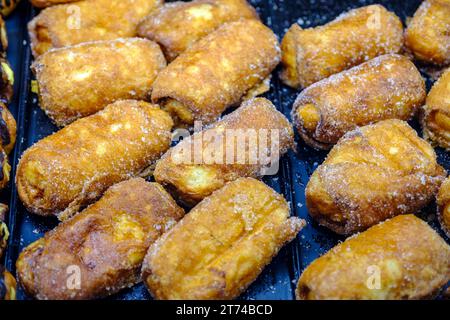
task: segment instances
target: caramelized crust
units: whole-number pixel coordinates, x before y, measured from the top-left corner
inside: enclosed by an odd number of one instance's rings
[[[437,196],[437,203],[438,207],[437,209],[438,213],[438,217],[442,228],[450,239],[450,178],[447,178],[443,183],[441,187]]]
[[[301,275],[297,289],[297,298],[303,300],[327,300],[331,299],[346,300],[362,299],[387,300],[414,299],[429,298],[450,280],[450,248],[442,238],[423,221],[412,215],[401,215],[372,227],[366,231],[348,239],[331,250],[326,254],[312,262]]]
[[[345,70],[377,56],[389,53],[398,53],[403,46],[403,28],[400,20],[394,13],[387,11],[382,5],[372,5],[355,9],[341,15],[327,25],[307,29],[303,29],[296,24],[292,25],[284,37],[281,45],[282,51],[282,63],[284,68],[282,72],[281,77],[285,84],[295,88],[305,88],[314,83],[331,75]]]
[[[446,65],[450,63],[450,1],[446,0],[428,0],[423,1],[411,20],[405,32],[405,44],[412,52],[417,59],[421,61],[438,65]]]
[[[436,161],[436,155],[432,147],[425,141],[418,137],[416,132],[405,122],[394,119],[383,121],[357,129],[348,133],[335,145],[322,165],[318,167],[311,177],[306,189],[306,201],[310,214],[319,224],[323,225],[340,234],[350,234],[361,231],[386,219],[394,216],[411,212],[416,212],[428,204],[431,199],[435,196],[446,175],[445,171]]]
[[[225,24],[213,32],[201,39],[182,54],[157,76],[153,86],[152,101],[163,105],[174,116],[179,123],[190,125],[196,120],[202,120],[203,124],[210,123],[217,119],[227,107],[240,103],[248,91],[259,85],[268,77],[279,61],[279,49],[276,37],[271,30],[258,21],[245,19]]]
[[[143,102],[131,100],[123,100],[110,105],[103,110],[91,116],[78,120],[57,132],[43,139],[24,152],[18,165],[16,182],[20,199],[31,212],[42,215],[56,215],[63,220],[78,210],[80,206],[93,202],[111,185],[143,173],[150,166],[169,148],[171,140],[171,128],[173,123],[169,115],[156,106]]]
[[[259,19],[255,9],[244,0],[195,0],[188,2],[183,2],[179,1],[175,2],[167,3],[153,12],[140,23],[138,27],[138,35],[149,39],[155,41],[161,45],[168,60],[171,61],[197,41],[213,31],[226,22],[230,22],[238,20],[242,18],[249,19]]]
[[[161,5],[162,0],[85,0],[72,3],[59,5],[47,8],[42,11],[28,24],[28,28],[32,51],[35,58],[53,48],[58,48],[98,40],[110,40],[137,36],[137,24],[153,10]]]
[[[59,4],[69,3],[78,1],[80,0],[30,0],[33,6],[40,8],[43,8]]]
[[[18,279],[28,294],[39,299],[91,299],[104,297],[115,293],[124,288],[132,286],[140,281],[140,268],[148,247],[161,235],[173,226],[183,215],[183,211],[160,185],[147,182],[139,177],[116,184],[108,189],[100,200],[49,232],[42,238],[28,246],[20,255],[16,263]],[[74,276],[78,272],[80,282],[78,287]]]
[[[16,300],[16,296],[17,286],[16,281],[12,274],[6,270],[3,266],[0,265],[0,301],[3,300]]]
[[[16,122],[13,116],[9,110],[6,105],[0,102],[0,142],[1,146],[5,152],[5,153],[9,154],[14,147],[16,139]]]
[[[256,98],[246,102],[238,109],[210,127],[185,139],[166,153],[157,163],[154,174],[156,181],[171,190],[180,200],[188,206],[192,206],[228,182],[241,177],[260,177],[266,167],[278,165],[279,157],[294,145],[293,131],[289,122],[273,105],[269,100],[262,98]]]
[[[305,142],[314,147],[322,149],[330,149],[345,133],[354,129],[358,126],[362,126],[382,120],[394,118],[404,120],[410,120],[425,100],[426,94],[424,81],[414,64],[404,56],[390,54],[378,57],[351,69],[329,77],[314,84],[301,92],[294,104],[292,116],[299,132]]]
[[[142,272],[142,279],[155,299],[233,299],[241,293],[253,282],[284,244],[292,240],[304,225],[304,221],[297,218],[289,218],[289,206],[283,198],[263,183],[251,178],[241,178],[226,185],[201,202],[172,229],[151,246],[144,261]]]
[[[38,85],[40,106],[53,121],[59,126],[64,126],[77,119],[95,113],[114,101],[125,99],[147,100],[154,80],[159,71],[166,66],[165,59],[157,43],[144,39],[132,38],[107,41],[100,41],[82,44],[71,47],[53,50],[39,57],[32,66]]]
[[[7,243],[9,236],[9,231],[5,221],[6,216],[9,210],[9,208],[7,205],[0,203],[0,259],[3,255],[3,253],[7,245]],[[0,299],[1,301],[1,296]]]
[[[449,151],[450,149],[450,69],[447,69],[436,83],[435,83],[430,91],[426,100],[426,104],[422,107],[421,120],[424,137],[429,140],[434,144],[444,148]]]

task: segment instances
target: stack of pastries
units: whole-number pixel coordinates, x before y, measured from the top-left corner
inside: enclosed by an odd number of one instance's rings
[[[434,146],[450,149],[450,72],[445,70],[428,95],[424,81],[414,62],[427,63],[445,69],[450,59],[449,19],[450,3],[444,0],[427,0],[422,4],[404,32],[400,18],[380,5],[372,5],[348,11],[322,27],[304,29],[294,23],[280,43],[274,33],[261,22],[254,8],[244,0],[197,0],[164,4],[162,0],[30,0],[35,6],[44,9],[28,24],[34,61],[32,68],[36,78],[33,87],[38,96],[39,105],[60,130],[31,146],[19,159],[15,180],[19,196],[29,213],[59,218],[61,224],[24,249],[16,262],[18,281],[28,295],[38,299],[100,299],[143,281],[153,299],[234,299],[244,292],[285,244],[296,238],[306,221],[292,215],[287,199],[260,181],[288,151],[296,147],[294,129],[308,146],[329,151],[327,158],[313,173],[305,190],[309,214],[319,225],[349,238],[309,265],[298,280],[297,299],[414,299],[432,297],[450,281],[450,245],[425,222],[413,215],[435,200],[443,231],[450,233],[450,184],[445,169],[438,164]],[[292,107],[292,124],[269,100],[257,96],[269,91],[272,73],[281,61],[280,79],[291,88],[302,89]],[[423,139],[405,122],[419,118],[423,128]],[[189,134],[175,146],[171,142],[180,130]],[[368,271],[381,276],[368,280]]]

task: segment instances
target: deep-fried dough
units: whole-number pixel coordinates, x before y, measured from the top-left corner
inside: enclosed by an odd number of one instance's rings
[[[6,215],[8,212],[8,206],[0,203],[0,260],[6,247],[9,236],[9,231],[7,226],[5,222]]]
[[[314,28],[303,29],[297,24],[292,25],[284,37],[281,45],[282,51],[282,61],[284,68],[281,77],[285,84],[297,88],[304,88],[320,80],[380,55],[399,52],[403,44],[403,28],[400,20],[394,13],[387,11],[382,5],[372,5],[355,9],[341,15],[328,24]]]
[[[48,233],[44,237],[30,245],[22,252],[16,263],[18,279],[28,294],[39,299],[93,299],[110,295],[139,282],[141,265],[148,248],[158,237],[172,227],[184,214],[167,192],[158,183],[149,183],[139,177],[115,185],[107,190],[102,198],[94,204]],[[74,277],[72,284],[71,275],[77,271],[81,280],[77,288]]]
[[[24,152],[18,166],[16,178],[18,193],[25,206],[33,213],[43,215],[56,215],[63,219],[75,212],[82,206],[94,201],[111,185],[134,176],[143,174],[170,146],[172,121],[169,115],[158,107],[142,101],[125,100],[109,105],[103,110],[91,116],[78,120],[61,130],[43,139]]]
[[[405,44],[412,52],[417,59],[429,63],[440,65],[444,65],[450,63],[450,1],[446,0],[425,0],[421,5],[414,15],[407,27],[405,34]]]
[[[440,78],[434,85],[430,91],[426,100],[426,102],[421,111],[421,121],[424,137],[429,140],[434,144],[438,145],[447,150],[450,151],[450,67],[443,74]]]
[[[423,221],[413,215],[402,215],[381,223],[360,234],[348,239],[331,250],[326,254],[312,262],[301,275],[297,289],[297,298],[305,300],[325,300],[334,299],[345,300],[361,299],[392,300],[429,298],[450,280],[450,248],[442,238]]]
[[[447,178],[443,183],[440,188],[437,197],[437,204],[438,218],[442,228],[449,238],[450,236],[450,178]]]
[[[432,147],[424,140],[418,137],[416,132],[404,121],[393,119],[383,121],[348,132],[333,148],[324,162],[312,175],[306,189],[306,202],[310,215],[321,224],[340,234],[349,234],[364,230],[379,222],[397,215],[416,212],[425,206],[436,194],[440,185],[446,176],[446,172],[436,161],[436,155]]]
[[[11,167],[9,163],[7,154],[5,152],[1,147],[0,149],[0,190],[6,187],[10,179],[10,175]]]
[[[14,73],[9,64],[5,58],[1,56],[1,52],[0,55],[0,103],[7,103],[11,101],[13,94],[14,77]]]
[[[0,301],[3,300],[16,300],[16,281],[14,277],[2,266],[0,264]]]
[[[59,4],[69,3],[78,1],[80,0],[30,0],[33,6],[40,8],[43,8]]]
[[[241,18],[258,19],[257,11],[244,0],[194,0],[189,2],[183,2],[179,1],[165,4],[164,6],[156,10],[143,20],[138,27],[138,35],[157,42],[161,45],[168,60],[173,60],[198,40],[210,33],[224,23],[238,20]]]
[[[410,60],[395,53],[378,57],[351,69],[329,77],[314,84],[301,92],[293,106],[292,117],[301,136],[307,144],[320,149],[329,149],[347,132],[355,128],[386,119],[396,118],[403,120],[409,120],[414,116],[418,108],[423,105],[426,96],[425,83],[418,70]]]
[[[121,38],[133,37],[137,35],[137,26],[139,22],[153,10],[162,4],[162,0],[85,0],[66,4],[59,5],[47,8],[40,12],[28,25],[29,33],[33,55],[36,57],[44,53],[53,48],[58,48],[96,40],[111,40]]]
[[[185,139],[169,151],[157,163],[154,174],[156,180],[175,194],[179,200],[190,206],[195,204],[228,182],[241,177],[258,177],[262,175],[263,169],[278,163],[279,157],[294,145],[293,131],[289,122],[273,105],[269,100],[262,98],[256,98],[246,102],[238,109],[210,127]]]
[[[157,76],[153,86],[152,101],[160,104],[171,113],[177,123],[192,125],[195,120],[201,120],[204,124],[212,122],[218,118],[225,109],[240,102],[245,95],[253,94],[252,90],[263,85],[264,81],[279,62],[279,52],[278,41],[272,31],[257,20],[246,19],[225,24],[197,42],[177,58]]]
[[[289,206],[282,196],[278,194],[261,182],[252,178],[241,178],[226,185],[201,202],[172,229],[158,240],[150,247],[143,264],[142,279],[155,299],[233,299],[241,293],[253,282],[284,244],[292,240],[304,225],[304,221],[295,217],[289,218]]]
[[[158,72],[166,66],[165,58],[157,43],[144,39],[132,38],[107,41],[100,41],[54,50],[39,57],[32,66],[36,76],[39,92],[40,106],[57,125],[62,126],[74,121],[78,118],[93,114],[112,102],[123,99],[149,100],[149,92]]]
[[[4,103],[0,102],[0,142],[1,146],[5,152],[5,153],[9,154],[13,148],[16,140],[16,122],[13,116]]]

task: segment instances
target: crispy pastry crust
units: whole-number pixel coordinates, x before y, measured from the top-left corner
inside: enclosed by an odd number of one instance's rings
[[[281,45],[282,51],[282,63],[284,68],[281,74],[281,78],[285,84],[295,88],[305,88],[312,84],[333,74],[340,72],[377,56],[389,53],[398,53],[403,46],[403,29],[401,21],[394,13],[387,11],[382,5],[372,5],[352,10],[339,16],[334,20],[325,25],[313,28],[303,29],[296,24],[292,25],[284,37]]]
[[[142,272],[142,279],[155,299],[233,299],[241,293],[253,282],[284,244],[292,240],[304,225],[304,221],[295,217],[289,218],[289,207],[284,198],[261,182],[251,178],[241,178],[228,184],[201,202],[172,229],[151,246],[144,261]]]
[[[428,95],[426,102],[421,111],[421,121],[424,137],[432,143],[446,149],[448,152],[450,149],[450,68],[448,68],[433,86]]]
[[[0,264],[0,301],[3,300],[16,300],[17,284],[15,279],[12,274],[8,271],[2,266]]]
[[[420,6],[409,23],[405,33],[405,44],[413,53],[416,58],[421,61],[437,65],[446,65],[450,63],[450,2],[447,0],[425,0]]]
[[[170,146],[172,121],[169,115],[158,107],[142,101],[125,100],[109,105],[103,110],[91,116],[79,120],[38,142],[24,153],[18,165],[16,180],[19,196],[29,211],[41,215],[56,215],[63,220],[79,209],[79,207],[93,202],[111,185],[142,173],[160,157]]]
[[[382,120],[395,118],[403,120],[410,120],[425,100],[426,94],[424,81],[414,64],[406,57],[395,54],[381,56],[348,70],[331,76],[312,85],[300,93],[294,104],[292,115],[295,124],[300,134],[306,143],[316,148],[323,149],[330,149],[345,133],[354,129],[358,126],[362,126]],[[320,118],[316,126],[310,129],[301,114],[302,108],[312,104]]]
[[[162,0],[84,0],[71,3],[58,5],[47,8],[40,12],[28,25],[29,36],[31,41],[31,48],[34,56],[36,57],[48,51],[53,48],[59,48],[92,41],[101,40],[110,40],[137,36],[137,24],[153,10],[162,5]]]
[[[53,121],[59,126],[64,126],[78,119],[92,114],[102,109],[107,105],[121,99],[128,99],[147,100],[154,80],[159,72],[167,65],[162,52],[157,44],[146,39],[130,38],[107,41],[98,41],[50,51],[38,58],[32,66],[38,85],[40,106]]]
[[[28,246],[20,255],[16,263],[18,279],[28,294],[39,299],[91,299],[104,297],[115,293],[124,288],[132,286],[139,282],[141,265],[148,248],[157,238],[172,227],[184,215],[183,211],[160,185],[146,182],[143,178],[135,178],[117,184],[108,189],[100,200],[72,218],[62,223],[39,240]],[[69,268],[75,269],[74,266],[78,268],[81,280],[79,288],[71,284]]]
[[[16,122],[13,116],[9,110],[6,105],[0,102],[0,140],[1,146],[5,152],[5,153],[9,154],[14,147],[16,139]]]
[[[40,8],[43,8],[59,4],[69,3],[78,1],[80,0],[30,0],[33,6]]]
[[[447,178],[443,183],[441,187],[437,196],[437,206],[438,218],[442,228],[448,237],[450,238],[450,178]]]
[[[284,154],[290,148],[294,146],[293,130],[289,122],[273,105],[269,100],[262,98],[256,98],[246,102],[238,109],[210,127],[185,139],[176,146],[171,149],[157,162],[154,174],[156,180],[175,194],[185,205],[192,206],[228,182],[241,177],[261,177],[264,167],[278,163],[278,157],[270,164],[265,164],[265,159]],[[251,161],[250,156],[256,154],[256,161]],[[184,156],[186,150],[192,151],[190,155]],[[219,157],[213,157],[217,153]],[[214,161],[209,161],[210,157]]]
[[[244,0],[196,0],[188,2],[183,2],[179,1],[175,2],[167,3],[147,16],[138,26],[138,35],[149,39],[155,41],[161,45],[166,56],[169,61],[173,60],[180,54],[190,47],[197,41],[213,31],[226,22],[230,22],[238,20],[242,18],[249,19],[259,19],[255,9]]]
[[[6,216],[9,210],[9,208],[7,205],[0,203],[0,259],[3,255],[3,253],[7,245],[7,243],[9,236],[9,231],[5,221]]]
[[[171,63],[167,68],[160,72],[153,85],[152,102],[164,105],[171,99],[181,104],[182,111],[174,111],[167,108],[175,118],[179,118],[179,122],[191,125],[197,120],[201,120],[205,124],[210,123],[217,119],[226,108],[239,103],[249,90],[259,85],[267,78],[280,60],[278,41],[272,31],[257,20],[246,19],[225,24],[213,32],[198,41]],[[185,113],[181,118],[180,113]]]
[[[297,290],[297,298],[303,300],[327,300],[331,299],[346,300],[362,299],[391,300],[431,298],[444,285],[450,280],[450,247],[438,234],[423,221],[413,215],[401,215],[372,227],[366,231],[348,239],[332,249],[328,253],[312,262],[303,273],[299,280]],[[377,286],[377,277],[380,281]]]
[[[425,141],[418,137],[416,132],[404,121],[393,119],[383,121],[357,129],[348,133],[335,145],[322,165],[318,167],[311,177],[306,189],[306,202],[311,216],[320,224],[329,228],[338,234],[350,234],[361,231],[386,219],[394,216],[411,212],[416,212],[425,206],[436,194],[442,182],[446,176],[446,172],[436,161],[436,155],[432,147]]]

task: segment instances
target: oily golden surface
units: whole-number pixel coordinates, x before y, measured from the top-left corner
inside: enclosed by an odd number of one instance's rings
[[[16,281],[12,274],[6,270],[3,266],[0,265],[0,301],[3,300],[16,300],[16,294],[17,288],[16,290],[17,285]]]
[[[425,62],[440,65],[444,65],[450,63],[450,0],[425,0],[421,5],[408,25],[405,34],[405,44],[413,53],[416,58]]]
[[[416,212],[425,206],[436,194],[440,185],[446,176],[446,172],[436,161],[436,155],[433,148],[424,140],[418,137],[417,133],[404,121],[393,119],[386,120],[351,131],[344,135],[333,148],[322,165],[318,167],[311,177],[306,189],[306,202],[310,214],[319,224],[323,225],[340,234],[350,234],[361,231],[386,219],[394,216],[411,212]]]
[[[6,187],[10,179],[10,177],[11,167],[9,163],[8,156],[2,148],[0,148],[0,190]]]
[[[40,8],[43,8],[59,4],[69,3],[78,1],[80,0],[30,0],[33,6]]]
[[[166,66],[165,57],[157,44],[146,39],[130,38],[116,40],[91,42],[70,47],[53,50],[39,57],[32,66],[38,83],[40,106],[55,123],[60,126],[66,125],[78,118],[90,115],[102,109],[107,105],[115,101],[123,99],[149,100],[149,92],[158,72]]]
[[[196,120],[201,120],[204,124],[212,122],[217,119],[226,108],[239,103],[245,94],[268,77],[279,61],[279,51],[278,42],[274,33],[260,22],[256,20],[245,19],[225,24],[197,42],[177,58],[157,76],[153,86],[152,101],[164,105],[171,100],[178,102],[178,106],[165,107],[179,122],[190,125]]]
[[[304,300],[320,300],[337,299],[341,300],[362,299],[391,300],[429,298],[450,280],[450,247],[438,234],[423,221],[413,215],[398,216],[372,227],[366,231],[348,239],[332,249],[326,254],[312,262],[303,273],[299,280],[297,290],[297,298]],[[371,275],[379,276],[380,283],[371,280]]]
[[[242,18],[253,19],[258,19],[258,15],[252,6],[248,4],[246,0],[195,0],[188,2],[182,2],[180,1],[168,3],[153,12],[140,23],[138,27],[138,35],[149,39],[155,41],[161,45],[168,60],[171,61],[188,48],[198,40],[215,30],[224,23],[238,20]]]
[[[9,154],[14,147],[16,139],[16,133],[17,129],[16,122],[13,116],[9,110],[6,105],[0,102],[0,142],[1,146],[5,152],[5,153]]]
[[[158,161],[155,169],[154,176],[157,181],[175,194],[177,198],[186,204],[192,206],[228,182],[241,177],[260,177],[264,168],[271,165],[266,159],[277,163],[280,156],[295,144],[292,127],[288,121],[273,105],[270,101],[264,98],[255,98],[246,102],[239,108],[210,127],[187,138],[171,149]],[[253,160],[252,155],[256,155]],[[188,149],[189,153],[185,153]]]
[[[0,259],[2,258],[4,250],[5,250],[9,236],[9,231],[5,221],[6,216],[9,210],[9,208],[7,205],[0,203]]]
[[[141,178],[135,178],[117,184],[108,189],[100,200],[49,232],[42,238],[28,246],[20,255],[16,263],[18,279],[28,294],[39,299],[93,299],[110,295],[139,282],[141,265],[148,248],[152,243],[175,224],[183,215],[183,211],[160,185],[147,182]],[[66,271],[74,266],[79,267],[81,282],[78,288],[67,285],[70,273]]]
[[[173,123],[169,115],[158,107],[145,102],[130,100],[123,100],[110,105],[103,110],[91,116],[80,119],[57,132],[41,140],[24,152],[18,165],[16,182],[20,199],[31,212],[42,215],[57,215],[61,220],[78,210],[80,206],[93,202],[110,186],[118,182],[143,173],[150,166],[169,148],[171,140],[171,128]]]
[[[447,178],[442,184],[442,185],[437,196],[438,213],[438,217],[442,228],[449,238],[450,236],[450,178]]]
[[[426,94],[424,81],[414,64],[406,57],[395,54],[388,54],[373,59],[353,68],[331,76],[312,85],[300,93],[294,104],[292,115],[297,128],[302,138],[310,145],[317,148],[330,149],[345,133],[354,129],[358,126],[362,126],[382,120],[394,118],[404,120],[410,120],[425,100]],[[308,113],[315,112],[316,118],[312,120],[304,114],[306,106],[315,108]]]
[[[424,137],[431,141],[433,143],[449,151],[450,149],[450,69],[447,69],[439,79],[433,86],[429,93],[422,110],[421,119]]]
[[[251,178],[241,178],[226,185],[201,202],[174,227],[151,246],[143,263],[142,278],[154,298],[159,299],[234,299],[252,283],[285,243],[291,241],[304,225],[304,221],[295,217],[289,218],[289,207],[283,197],[259,181]]]
[[[320,80],[366,61],[382,54],[399,52],[403,44],[403,28],[400,20],[394,13],[387,11],[382,5],[372,5],[355,9],[341,15],[334,20],[325,25],[307,29],[303,29],[297,24],[292,25],[284,37],[281,45],[282,51],[282,61],[284,68],[281,77],[285,84],[295,88],[304,88]]]
[[[33,55],[36,57],[44,53],[53,48],[58,48],[96,40],[111,40],[120,38],[133,37],[137,35],[137,26],[139,22],[153,10],[162,4],[162,0],[85,0],[72,3],[59,5],[47,8],[42,11],[28,24],[28,28]]]

